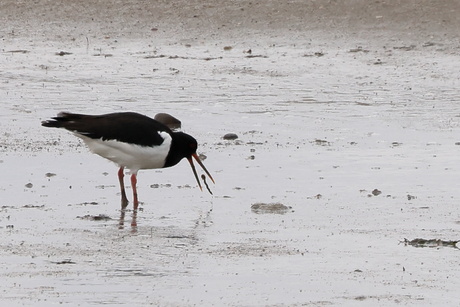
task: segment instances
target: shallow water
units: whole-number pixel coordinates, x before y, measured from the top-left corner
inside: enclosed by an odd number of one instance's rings
[[[457,240],[460,226],[457,208],[460,193],[454,186],[458,178],[460,71],[457,53],[446,47],[416,45],[416,49],[402,50],[400,41],[391,45],[371,44],[357,53],[353,42],[343,45],[331,43],[284,45],[259,44],[248,59],[247,47],[236,46],[228,52],[219,44],[149,46],[146,42],[97,42],[88,49],[84,40],[65,50],[73,54],[58,57],[59,47],[17,42],[1,54],[0,93],[2,104],[1,120],[0,205],[1,247],[0,291],[3,301],[13,305],[159,305],[163,306],[218,305],[270,306],[315,305],[355,305],[361,303],[376,305],[448,305],[460,299],[458,292],[458,250],[454,248],[416,248],[399,244],[406,238]],[[217,185],[210,185],[214,195],[199,192],[187,162],[170,169],[140,172],[138,184],[141,209],[134,217],[132,211],[121,212],[115,165],[89,153],[77,139],[65,131],[45,129],[39,123],[62,110],[95,114],[129,109],[152,116],[163,111],[181,119],[185,131],[196,137]],[[253,203],[278,203],[293,207],[284,214],[257,214],[250,209]],[[237,141],[224,141],[221,136],[230,132],[240,135]],[[112,219],[97,221],[80,218],[102,214]],[[376,197],[371,193],[375,188],[383,192]],[[23,48],[27,53],[11,52]]]

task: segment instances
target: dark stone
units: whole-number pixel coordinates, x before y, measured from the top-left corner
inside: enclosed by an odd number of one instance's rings
[[[155,115],[154,119],[161,123],[165,125],[172,130],[180,129],[181,127],[181,121],[174,117],[166,113],[159,113]]]
[[[234,140],[238,138],[237,134],[233,133],[228,133],[224,135],[223,138],[225,140]]]

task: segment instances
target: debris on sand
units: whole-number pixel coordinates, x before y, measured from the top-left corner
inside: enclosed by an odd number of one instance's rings
[[[323,52],[316,52],[312,53],[307,53],[302,56],[304,57],[321,57],[325,55],[325,53]]]
[[[106,58],[108,57],[112,57],[114,55],[112,54],[104,53],[101,53],[97,54],[93,54],[93,56],[100,57],[98,56]]]
[[[86,202],[75,204],[68,204],[68,206],[85,206],[89,205],[94,206],[99,205],[99,203],[94,201],[90,202]],[[72,187],[70,186],[69,188],[71,189]],[[99,186],[95,188],[100,188]]]
[[[416,47],[416,45],[413,45],[413,44],[409,46],[394,46],[393,49],[397,50],[410,51],[415,49]]]
[[[30,52],[27,50],[21,49],[17,49],[19,50],[11,50],[6,52],[13,53],[18,53],[25,54]]]
[[[244,57],[249,58],[268,58],[268,56],[264,55],[254,55],[250,54]]]
[[[72,261],[69,259],[65,259],[67,260],[57,261],[52,261],[52,263],[61,265],[62,264],[75,264],[77,263]]]
[[[93,215],[77,216],[77,218],[86,220],[97,221],[105,221],[113,219],[108,216],[103,214],[98,214],[100,215]]]
[[[60,56],[70,55],[73,53],[62,51],[58,52],[56,52],[55,55]]]
[[[251,205],[251,211],[257,214],[284,214],[293,211],[291,206],[287,206],[283,204],[279,203],[255,203]]]
[[[161,54],[159,55],[149,55],[144,57],[144,59],[156,59],[160,58],[171,59],[193,60],[205,60],[203,61],[218,60],[223,58],[221,57],[190,57],[186,56],[170,55]]]
[[[33,205],[30,204],[22,206],[22,208],[37,208],[41,209],[45,207],[44,205]]]
[[[356,53],[361,52],[367,53],[370,51],[367,49],[363,49],[363,47],[359,46],[357,48],[353,48],[348,51],[348,52],[352,53]]]
[[[323,146],[329,146],[332,144],[329,141],[321,139],[316,139],[312,142],[316,145]]]
[[[151,183],[150,188],[168,188],[172,187],[172,185],[168,183],[166,184],[152,184]]]
[[[428,247],[432,248],[441,247],[448,247],[459,248],[457,245],[459,241],[446,241],[438,239],[425,239],[417,238],[410,241],[406,238],[400,243],[404,243],[406,246],[409,245],[416,247]]]

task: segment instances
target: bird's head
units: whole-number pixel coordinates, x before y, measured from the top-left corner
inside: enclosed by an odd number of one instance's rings
[[[178,161],[173,161],[173,165],[179,162],[184,156],[188,160],[191,166],[194,175],[201,190],[203,190],[193,162],[194,158],[196,161],[209,177],[213,183],[215,183],[213,178],[204,165],[201,160],[197,153],[197,149],[198,145],[196,139],[189,135],[181,132],[175,132],[174,135],[172,148],[172,152],[175,152],[177,156],[172,158],[178,159]]]

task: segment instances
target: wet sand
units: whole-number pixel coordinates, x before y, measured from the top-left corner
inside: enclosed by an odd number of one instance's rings
[[[460,40],[458,36],[460,4],[434,1],[362,1],[258,2],[216,1],[159,2],[152,5],[145,1],[103,2],[39,1],[35,3],[3,1],[0,7],[2,30],[0,98],[2,102],[0,145],[0,232],[0,298],[10,306],[94,305],[117,306],[357,306],[412,306],[455,305],[459,302],[458,248],[451,244],[411,245],[407,242],[449,242],[459,240],[458,190],[460,110]],[[199,190],[186,161],[171,169],[141,171],[139,177],[140,212],[121,212],[116,166],[91,153],[70,133],[40,127],[40,122],[63,110],[96,114],[124,110],[136,111],[151,116],[164,111],[181,120],[183,130],[197,138],[208,169],[216,180],[212,196]],[[237,140],[221,139],[226,133],[237,133]]]

